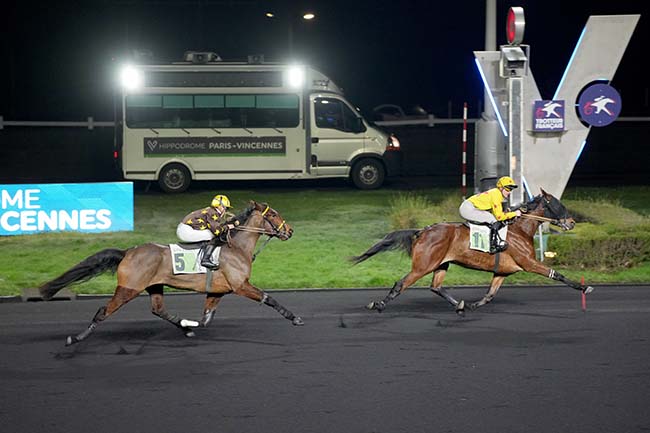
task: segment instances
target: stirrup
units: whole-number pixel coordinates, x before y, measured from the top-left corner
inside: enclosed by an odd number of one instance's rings
[[[201,266],[207,269],[214,270],[215,270],[219,269],[219,265],[212,262],[213,261],[207,260],[202,260],[200,264],[201,264]]]
[[[506,241],[502,241],[495,244],[491,245],[491,253],[496,253],[505,251],[508,247],[508,243]]]

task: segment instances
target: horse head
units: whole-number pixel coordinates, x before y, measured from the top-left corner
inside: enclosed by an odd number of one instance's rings
[[[541,194],[533,199],[534,206],[533,210],[537,210],[541,211],[543,217],[551,219],[550,223],[562,228],[564,230],[572,230],[575,226],[575,220],[569,216],[568,210],[566,208],[557,198],[541,189]]]
[[[265,234],[277,237],[282,240],[288,240],[293,235],[293,229],[282,217],[275,209],[271,208],[268,204],[251,201],[251,205],[254,211],[258,211],[264,219],[264,226]]]

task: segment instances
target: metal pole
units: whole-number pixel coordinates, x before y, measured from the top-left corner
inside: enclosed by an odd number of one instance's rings
[[[467,121],[468,105],[465,101],[463,109],[463,123],[462,146],[462,191],[463,201],[466,197],[466,182],[467,160],[467,156],[466,158],[467,150]]]
[[[507,86],[509,106],[509,123],[508,127],[509,131],[509,155],[510,159],[509,164],[510,169],[509,174],[520,188],[514,191],[510,197],[510,204],[516,206],[524,201],[524,188],[522,183],[523,163],[523,154],[522,150],[523,132],[523,78],[519,77],[511,77],[507,79]]]

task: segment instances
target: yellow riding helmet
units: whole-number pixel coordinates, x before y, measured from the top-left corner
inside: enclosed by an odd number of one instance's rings
[[[215,208],[221,205],[222,205],[226,208],[231,208],[231,206],[230,201],[228,197],[224,195],[216,195],[213,199],[211,203],[211,206]]]
[[[496,185],[499,188],[505,188],[512,189],[517,188],[517,186],[515,182],[511,177],[507,176],[502,176],[504,177],[499,178]]]

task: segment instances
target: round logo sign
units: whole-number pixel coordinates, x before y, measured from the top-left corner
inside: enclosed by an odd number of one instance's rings
[[[620,114],[622,106],[620,94],[614,88],[607,84],[598,83],[587,87],[580,95],[578,109],[581,119],[590,125],[600,127],[608,125],[615,121]]]

